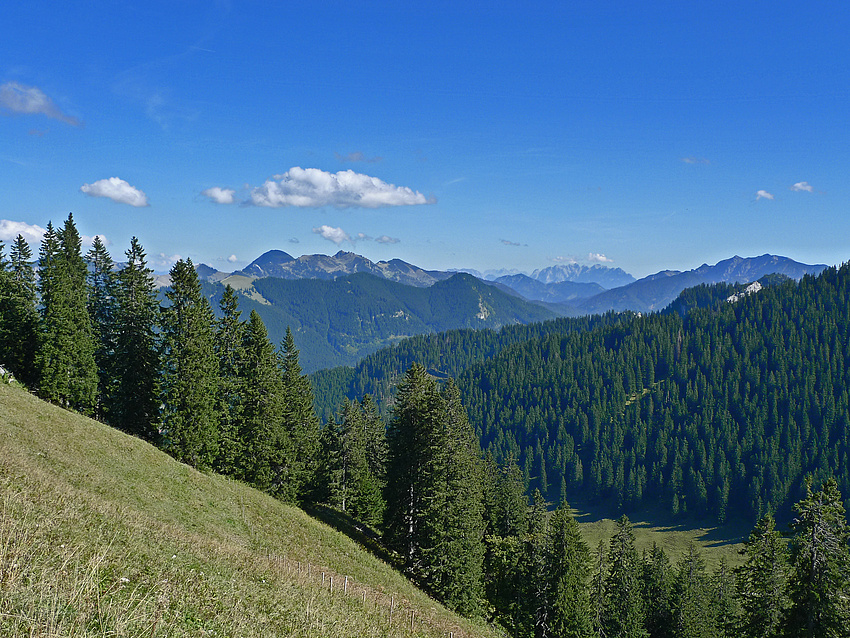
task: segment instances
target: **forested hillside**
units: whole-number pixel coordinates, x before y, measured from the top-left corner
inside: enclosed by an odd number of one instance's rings
[[[523,470],[531,489],[538,487],[552,502],[605,498],[628,509],[660,503],[673,514],[708,513],[723,522],[733,511],[754,520],[769,510],[787,518],[790,504],[803,496],[803,477],[811,472],[818,481],[835,475],[843,494],[850,492],[848,370],[848,266],[797,282],[781,276],[762,277],[763,290],[730,303],[725,300],[744,287],[721,284],[687,289],[664,313],[646,316],[624,313],[506,328],[499,331],[457,331],[407,340],[364,359],[357,367],[323,371],[312,376],[319,412],[326,417],[346,398],[372,394],[385,408],[392,402],[392,386],[410,363],[420,361],[433,375],[456,378],[472,423],[480,434],[482,447],[502,462],[512,457]]]
[[[327,420],[345,400],[370,395],[378,401],[384,414],[388,416],[396,383],[413,363],[420,363],[434,376],[440,378],[456,378],[473,365],[490,359],[509,346],[552,334],[563,334],[587,330],[619,321],[625,316],[614,313],[578,318],[564,318],[538,323],[506,326],[498,330],[452,330],[435,334],[424,334],[406,339],[391,347],[385,348],[364,358],[354,367],[339,367],[315,372],[311,376],[319,416]]]
[[[786,515],[791,503],[804,496],[803,478],[811,473],[818,481],[834,475],[844,495],[850,486],[850,421],[850,365],[848,345],[850,322],[850,265],[795,282],[788,282],[710,309],[698,308],[685,315],[630,316],[615,324],[590,331],[549,335],[509,348],[462,374],[458,380],[472,422],[481,434],[482,446],[501,458],[516,457],[532,484],[554,499],[610,498],[628,509],[660,501],[674,513],[709,511],[722,521],[734,510],[755,520],[769,510]]]
[[[323,368],[353,364],[363,357],[409,336],[463,328],[498,328],[507,324],[537,322],[556,317],[555,313],[486,284],[469,275],[460,273],[426,288],[406,285],[364,273],[357,273],[332,280],[307,279],[289,280],[271,277],[254,280],[250,289],[239,291],[240,305],[245,312],[255,311],[262,317],[273,343],[279,343],[288,328],[292,330],[305,370],[310,372]],[[216,307],[225,289],[223,284],[205,283],[204,291]]]

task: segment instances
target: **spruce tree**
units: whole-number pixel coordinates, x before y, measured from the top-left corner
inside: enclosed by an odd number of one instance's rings
[[[299,361],[299,352],[295,345],[291,330],[287,328],[280,355],[283,381],[283,435],[291,444],[281,461],[278,497],[290,503],[315,501],[318,490],[320,433],[321,425],[315,413],[313,393],[309,378],[303,374]]]
[[[794,535],[791,546],[792,554],[792,571],[790,581],[791,608],[787,618],[786,635],[804,638],[828,638],[846,636],[850,598],[850,580],[848,576],[850,561],[848,542],[850,535],[840,492],[834,479],[825,480],[820,491],[812,493],[810,477],[806,482],[807,497],[795,505],[796,516],[792,524]]]
[[[713,614],[713,608],[710,583],[706,572],[704,559],[692,542],[679,562],[676,576],[674,613],[677,630],[676,635],[682,638],[711,638],[716,632]]]
[[[273,344],[269,341],[267,331],[259,315],[253,309],[245,328],[244,338],[245,368],[241,414],[241,438],[244,457],[242,474],[244,479],[256,487],[275,496],[288,495],[290,487],[283,468],[294,452],[290,433],[283,428],[282,420],[284,393],[278,358]]]
[[[165,295],[169,304],[162,309],[163,363],[162,387],[163,391],[162,412],[162,432],[166,449],[179,460],[199,468],[211,468],[218,452],[218,415],[215,402],[218,384],[218,366],[214,350],[214,317],[208,301],[201,293],[200,283],[191,259],[178,261],[170,270],[171,286]]]
[[[484,529],[480,464],[476,439],[466,417],[456,386],[449,381],[442,392],[421,365],[413,364],[399,385],[394,413],[388,433],[390,456],[387,486],[386,537],[390,545],[403,555],[407,571],[438,598],[453,609],[469,614],[477,612],[482,595],[483,541]]]
[[[484,528],[483,495],[483,481],[478,440],[468,421],[456,384],[450,378],[442,388],[441,399],[443,409],[437,454],[433,461],[437,474],[426,517],[431,529],[431,538],[424,558],[430,565],[429,573],[430,589],[449,607],[465,615],[478,613],[483,595]]]
[[[159,300],[152,269],[147,266],[146,255],[138,239],[132,236],[126,255],[127,263],[115,276],[114,327],[114,353],[111,368],[115,381],[115,389],[112,395],[111,411],[109,422],[127,432],[153,442],[159,441],[160,409],[160,374],[161,370],[160,351],[160,319]]]
[[[582,538],[578,524],[573,516],[568,504],[562,502],[552,515],[549,525],[549,540],[548,577],[550,582],[551,616],[549,622],[554,636],[574,638],[585,638],[593,635],[592,629],[592,614],[589,593],[589,582],[591,567],[591,556],[589,548]]]
[[[240,319],[241,313],[238,307],[238,299],[232,287],[227,284],[219,304],[220,314],[216,324],[215,349],[219,367],[219,379],[218,394],[216,398],[217,408],[220,418],[220,438],[219,453],[215,463],[216,471],[226,475],[240,477],[245,459],[245,453],[242,428],[244,399],[243,395],[246,378],[251,372],[246,363],[245,340],[245,325]]]
[[[97,367],[94,357],[94,342],[87,304],[86,265],[81,254],[81,239],[73,220],[70,214],[61,231],[55,231],[49,223],[42,244],[39,266],[42,312],[41,331],[43,340],[38,359],[40,376],[39,387],[40,394],[49,401],[88,414],[94,410],[97,388]]]
[[[631,523],[624,514],[616,523],[616,531],[610,542],[608,558],[610,568],[605,580],[605,599],[603,615],[603,624],[605,635],[614,638],[644,638],[648,635],[645,628],[645,615],[639,558],[634,543],[634,536]]]
[[[654,542],[652,547],[648,553],[644,553],[643,566],[643,586],[646,615],[646,625],[650,638],[672,638],[675,634],[675,625],[673,611],[674,574],[668,557],[662,548]]]
[[[0,268],[0,311],[0,363],[9,369],[17,379],[29,387],[35,388],[38,378],[36,359],[39,341],[39,317],[36,305],[36,291],[35,274],[32,262],[32,251],[20,233],[10,248],[10,259],[6,269]]]
[[[117,382],[114,371],[112,367],[115,361],[115,340],[117,331],[114,298],[115,286],[114,263],[100,237],[95,235],[91,248],[86,255],[88,270],[89,296],[87,305],[95,343],[94,357],[98,372],[98,387],[94,415],[99,419],[110,422],[108,412],[112,404]]]
[[[739,626],[740,635],[746,638],[777,638],[781,635],[782,623],[790,603],[788,596],[788,550],[785,542],[776,530],[773,517],[768,514],[760,520],[751,533],[742,553],[746,556],[746,562],[737,569],[737,596],[741,610],[741,618]]]

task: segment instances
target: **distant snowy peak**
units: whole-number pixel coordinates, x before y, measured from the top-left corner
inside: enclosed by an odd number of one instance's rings
[[[533,271],[530,277],[544,283],[558,283],[566,281],[578,283],[595,283],[607,289],[615,288],[627,285],[636,281],[634,277],[619,268],[613,268],[596,264],[589,266],[574,263],[570,264],[560,264]]]
[[[745,290],[739,293],[731,295],[727,298],[727,302],[731,303],[735,303],[741,299],[745,297],[756,293],[762,290],[763,286],[757,281],[747,286]]]

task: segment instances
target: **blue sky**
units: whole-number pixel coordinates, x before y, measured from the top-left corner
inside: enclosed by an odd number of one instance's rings
[[[431,3],[89,2],[55,2],[3,3],[0,17],[0,240],[23,232],[35,242],[49,220],[58,225],[72,212],[83,235],[104,235],[113,258],[120,259],[135,234],[161,272],[180,256],[232,271],[272,248],[298,255],[352,250],[375,260],[397,258],[428,268],[509,268],[527,271],[566,261],[619,267],[639,277],[665,269],[687,269],[736,255],[780,254],[808,263],[838,264],[850,259],[850,45],[850,12],[845,3],[683,2]]]

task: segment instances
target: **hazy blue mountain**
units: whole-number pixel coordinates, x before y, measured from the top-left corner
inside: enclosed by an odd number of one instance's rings
[[[515,274],[497,278],[495,282],[508,287],[529,300],[543,301],[549,303],[568,303],[594,296],[604,291],[606,289],[597,283],[580,283],[572,281],[562,281],[548,284],[523,274]]]
[[[822,264],[810,265],[800,263],[785,257],[766,254],[758,257],[744,258],[737,256],[722,261],[713,266],[705,264],[695,269],[683,272],[667,270],[651,275],[625,286],[605,291],[591,298],[570,304],[570,308],[562,308],[565,314],[593,314],[611,311],[625,311],[648,312],[659,311],[674,301],[683,290],[702,284],[729,283],[745,283],[755,281],[769,274],[779,274],[798,280],[807,274],[817,275],[828,266]]]
[[[606,289],[610,289],[627,285],[635,281],[634,277],[619,268],[612,268],[597,264],[589,266],[572,263],[555,265],[542,269],[538,269],[532,272],[531,278],[547,284],[568,281],[579,283],[595,283]]]

